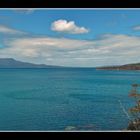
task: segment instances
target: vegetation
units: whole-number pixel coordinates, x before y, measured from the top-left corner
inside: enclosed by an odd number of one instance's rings
[[[130,130],[140,130],[140,94],[138,92],[138,88],[140,85],[136,84],[133,84],[132,87],[131,94],[130,92],[129,97],[135,98],[134,99],[136,103],[137,104],[133,107],[129,109],[129,113],[131,114],[132,118],[132,120],[130,121],[127,129]]]

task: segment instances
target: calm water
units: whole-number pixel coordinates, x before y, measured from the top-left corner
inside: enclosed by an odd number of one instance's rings
[[[126,116],[122,110],[120,106],[119,101],[120,100],[126,109],[133,105],[133,100],[128,97],[128,94],[131,88],[131,83],[140,83],[140,71],[106,71],[98,70],[87,68],[88,69],[81,68],[77,69],[67,68],[62,68],[60,69],[0,69],[0,130],[65,130],[66,127],[73,126],[77,127],[82,126],[93,125],[93,130],[119,130],[123,129],[127,127],[128,120]]]

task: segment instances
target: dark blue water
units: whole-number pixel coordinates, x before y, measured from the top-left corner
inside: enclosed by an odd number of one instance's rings
[[[120,100],[125,108],[127,109],[133,105],[133,100],[128,97],[128,94],[131,88],[131,84],[136,83],[140,83],[140,71],[113,71],[97,70],[89,68],[85,69],[79,68],[61,68],[56,69],[0,69],[0,130],[64,130],[71,125],[76,127],[81,126],[93,125],[93,130],[121,130],[127,128],[128,120],[126,116],[120,106],[119,101]]]

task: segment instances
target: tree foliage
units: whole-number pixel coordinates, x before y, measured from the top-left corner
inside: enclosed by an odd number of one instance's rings
[[[131,120],[130,124],[129,122],[128,130],[140,130],[140,95],[138,91],[138,87],[140,87],[140,85],[138,84],[133,84],[132,87],[132,89],[129,95],[129,97],[136,99],[135,100],[135,104],[136,102],[135,106],[134,106],[129,109],[129,113],[132,115],[133,119],[134,120]]]

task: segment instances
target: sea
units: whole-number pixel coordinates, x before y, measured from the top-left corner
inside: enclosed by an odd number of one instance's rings
[[[128,96],[132,88],[132,84],[140,84],[140,71],[128,71],[106,70],[97,70],[93,68],[50,68],[46,69],[0,69],[0,131],[122,131],[126,129],[131,118],[131,114],[129,113],[129,109],[135,105],[134,99]]]

